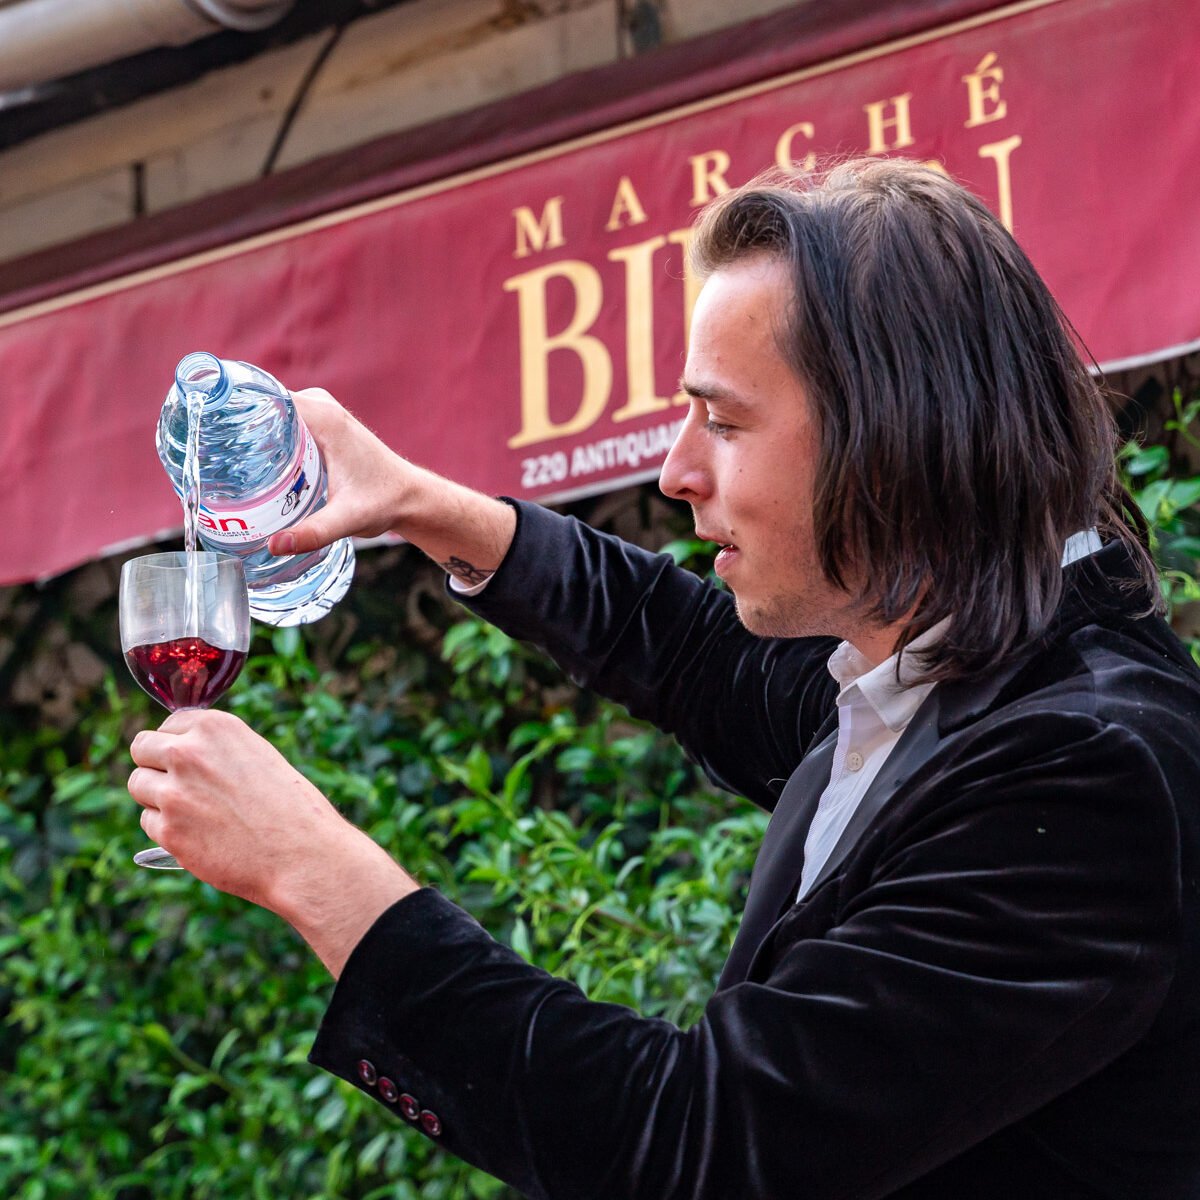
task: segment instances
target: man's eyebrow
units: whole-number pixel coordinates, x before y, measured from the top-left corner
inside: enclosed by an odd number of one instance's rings
[[[723,408],[733,413],[748,413],[752,407],[749,403],[741,399],[732,392],[718,385],[691,381],[681,377],[679,384],[680,389],[691,397],[701,400],[719,402]]]

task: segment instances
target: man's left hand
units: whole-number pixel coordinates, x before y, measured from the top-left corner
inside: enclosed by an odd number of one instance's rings
[[[294,925],[336,976],[353,946],[387,906],[418,888],[415,882],[368,837],[342,818],[325,797],[266,741],[235,716],[224,712],[194,710],[172,714],[157,731],[141,730],[132,741],[131,754],[137,766],[127,782],[131,796],[143,807],[141,825],[148,836],[175,856],[180,865],[205,882],[274,911]]]

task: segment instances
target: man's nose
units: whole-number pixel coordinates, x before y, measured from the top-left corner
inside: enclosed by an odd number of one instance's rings
[[[669,497],[693,503],[707,497],[711,490],[707,469],[695,443],[697,435],[690,421],[685,421],[662,466],[659,482],[660,490]]]

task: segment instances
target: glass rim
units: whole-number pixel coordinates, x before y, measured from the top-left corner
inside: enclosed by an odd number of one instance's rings
[[[235,563],[244,570],[242,559],[238,556],[225,552],[206,550],[189,551],[180,550],[159,552],[127,559],[122,565],[122,572],[135,564],[152,568],[167,569],[177,569],[186,567],[189,560],[196,566],[218,566],[223,562]]]

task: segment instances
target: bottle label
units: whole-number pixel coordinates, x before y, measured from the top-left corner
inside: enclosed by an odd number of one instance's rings
[[[303,445],[295,465],[278,485],[246,506],[236,505],[220,508],[201,503],[198,516],[199,532],[205,543],[211,546],[239,546],[264,540],[274,533],[294,523],[311,502],[311,491],[319,483],[321,468],[319,450],[307,427],[302,425]]]

